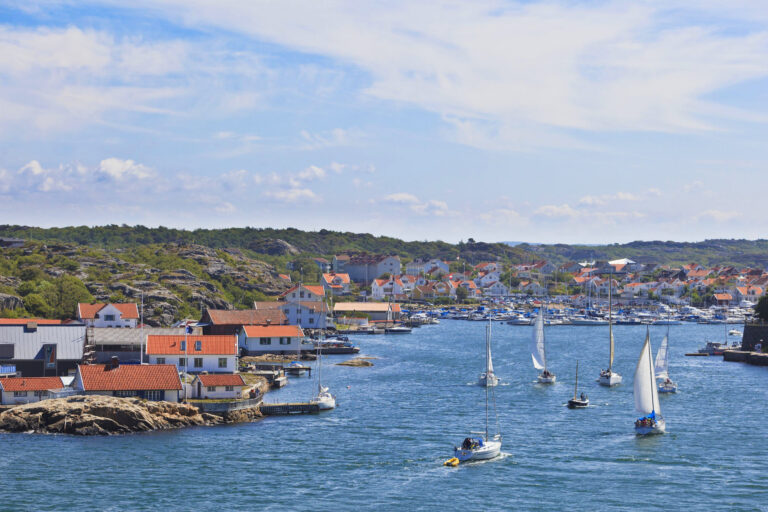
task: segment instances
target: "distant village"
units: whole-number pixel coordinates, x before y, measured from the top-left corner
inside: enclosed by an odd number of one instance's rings
[[[584,305],[594,298],[606,299],[610,291],[614,301],[628,305],[662,301],[672,304],[737,305],[748,307],[765,294],[768,276],[764,270],[726,266],[707,268],[693,263],[676,268],[638,263],[627,259],[609,262],[573,262],[557,265],[544,261],[522,264],[448,262],[439,259],[415,260],[403,264],[399,256],[353,253],[336,255],[332,261],[314,258],[323,280],[319,283],[292,283],[276,300],[255,302],[250,310],[204,309],[201,318],[185,320],[172,327],[150,327],[143,324],[140,303],[79,303],[70,320],[0,318],[0,403],[6,406],[77,394],[95,394],[169,401],[254,399],[261,392],[243,378],[241,357],[271,354],[300,354],[307,336],[354,323],[394,322],[400,316],[402,302],[425,304],[511,300],[517,297],[565,296],[574,305]],[[286,273],[281,278],[291,281]]]

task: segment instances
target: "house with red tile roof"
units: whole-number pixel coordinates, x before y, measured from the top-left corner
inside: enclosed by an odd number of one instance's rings
[[[156,401],[178,402],[182,385],[176,366],[171,364],[151,365],[120,364],[115,357],[112,363],[104,365],[78,365],[77,372],[72,386],[79,394],[94,395],[102,395],[122,397],[136,397]]]
[[[304,335],[303,329],[297,325],[282,325],[280,326],[244,326],[238,334],[238,345],[244,354],[249,355],[261,355],[270,353],[275,354],[295,354],[303,348],[308,350],[311,346],[303,347],[302,342]]]
[[[287,323],[286,315],[280,310],[278,302],[273,302],[274,307],[253,309],[249,310],[226,310],[206,309],[201,318],[200,323],[203,327],[203,333],[207,335],[222,335],[229,334],[236,335],[243,325],[279,325]]]
[[[4,405],[9,405],[30,403],[54,397],[58,393],[62,392],[66,387],[61,377],[10,377],[8,378],[0,378],[0,403]]]
[[[296,285],[281,294],[279,299],[292,302],[315,301],[323,301],[325,298],[325,292],[322,285],[306,285],[302,284],[300,285]]]
[[[232,373],[237,371],[237,357],[239,352],[237,343],[237,336],[233,335],[148,335],[146,353],[150,364],[155,365],[171,364],[176,366],[178,371],[185,371],[189,373],[199,373],[205,371],[211,373]]]
[[[346,273],[324,273],[322,276],[322,286],[325,293],[329,291],[334,295],[347,295],[350,291],[350,276]]]
[[[63,321],[54,319],[26,318],[0,318],[0,325],[21,325],[26,326],[31,324],[38,325],[61,325]]]
[[[237,399],[242,397],[243,389],[247,386],[240,374],[199,374],[192,380],[192,397],[206,399]]]
[[[93,327],[135,328],[139,319],[139,313],[136,303],[79,303],[77,309],[77,318],[88,326]]]

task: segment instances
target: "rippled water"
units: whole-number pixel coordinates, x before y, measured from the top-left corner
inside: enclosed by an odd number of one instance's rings
[[[412,509],[616,510],[687,509],[760,510],[767,505],[766,461],[768,369],[682,355],[700,348],[706,338],[722,340],[723,326],[672,325],[670,336],[670,374],[679,384],[678,394],[660,397],[668,434],[646,438],[635,437],[631,379],[646,327],[616,326],[616,370],[624,376],[624,385],[610,389],[597,386],[595,379],[607,362],[607,327],[556,326],[547,329],[549,364],[559,377],[556,385],[538,386],[527,348],[532,328],[494,324],[494,365],[504,384],[495,389],[505,456],[494,461],[451,468],[440,466],[468,431],[484,428],[484,391],[472,384],[484,367],[484,323],[444,320],[440,325],[423,327],[405,336],[367,336],[358,338],[365,354],[379,357],[372,369],[333,366],[346,356],[328,356],[323,375],[340,402],[336,410],[314,416],[269,418],[259,423],[104,438],[0,434],[0,510],[30,509],[167,510],[313,510],[397,507]],[[269,402],[309,398],[311,379],[293,377],[287,387],[266,397]],[[572,391],[576,357],[580,362],[580,386],[589,394],[592,406],[585,410],[569,410],[564,406]],[[651,327],[654,354],[667,328]]]

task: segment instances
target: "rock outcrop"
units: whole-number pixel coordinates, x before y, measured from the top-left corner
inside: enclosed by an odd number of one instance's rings
[[[23,302],[21,298],[16,296],[2,293],[0,293],[0,310],[6,309],[11,310],[22,307],[23,306]]]
[[[100,435],[121,434],[178,428],[188,426],[214,425],[226,422],[223,418],[210,414],[200,413],[198,409],[191,405],[177,403],[144,401],[136,398],[125,398],[91,395],[54,399],[18,406],[0,413],[0,431],[11,432],[59,433],[79,435]]]

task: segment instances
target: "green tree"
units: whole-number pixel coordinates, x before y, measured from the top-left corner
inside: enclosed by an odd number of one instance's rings
[[[33,317],[51,318],[54,309],[49,305],[43,295],[38,293],[31,293],[24,298],[24,304],[25,308]]]
[[[768,322],[768,296],[762,296],[758,301],[755,307],[755,314],[760,320],[764,322]]]
[[[456,290],[457,303],[458,302],[464,302],[467,298],[469,293],[466,287],[462,286],[459,286]]]

